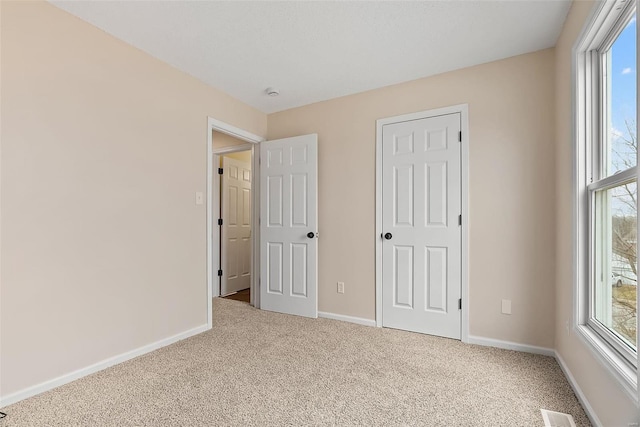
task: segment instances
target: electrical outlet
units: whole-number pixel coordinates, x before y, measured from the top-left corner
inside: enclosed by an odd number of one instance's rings
[[[501,310],[502,314],[512,315],[511,314],[511,300],[502,299],[502,306]]]
[[[345,290],[345,286],[344,282],[337,282],[337,292],[343,294],[344,294]]]

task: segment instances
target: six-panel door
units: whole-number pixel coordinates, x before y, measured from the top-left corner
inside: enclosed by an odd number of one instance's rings
[[[261,144],[260,182],[263,189],[261,192],[260,239],[261,274],[260,295],[262,309],[317,318],[317,138],[316,134],[265,142]]]
[[[461,232],[458,220],[461,210],[461,180],[460,113],[391,124],[383,126],[383,196],[383,234],[388,233],[389,240],[383,236],[383,291],[382,326],[460,339],[461,335],[461,313],[458,304],[461,293]]]
[[[230,293],[249,288],[251,283],[251,168],[249,163],[227,157],[222,157],[223,173],[221,184],[222,188],[222,198],[221,202],[223,222],[221,236],[222,245],[221,252],[221,262],[223,273],[221,280],[221,295],[225,295]]]

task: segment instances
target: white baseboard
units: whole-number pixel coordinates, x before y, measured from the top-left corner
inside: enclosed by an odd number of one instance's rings
[[[374,326],[375,328],[376,324],[375,320],[366,319],[362,318],[349,316],[325,312],[318,312],[318,317],[336,320],[348,322],[368,326]]]
[[[50,390],[78,379],[105,369],[112,366],[145,354],[179,341],[201,333],[209,329],[207,325],[203,325],[175,335],[144,346],[104,360],[89,366],[24,389],[6,396],[0,396],[0,408],[7,406],[22,400]]]
[[[555,357],[555,350],[550,348],[536,346],[489,338],[469,335],[467,343],[504,349],[537,354],[553,357]]]
[[[561,355],[556,351],[555,353],[555,357],[560,367],[585,411],[587,415],[593,426],[597,427],[601,427],[603,426],[589,402],[576,381]]]

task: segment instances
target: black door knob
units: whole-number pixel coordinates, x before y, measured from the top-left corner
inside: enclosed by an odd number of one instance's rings
[[[315,237],[315,234],[313,232],[309,232],[308,234],[307,232],[307,237],[310,238],[310,239]]]
[[[392,238],[392,234],[387,232],[387,233],[384,234],[384,238],[387,240],[393,239]]]

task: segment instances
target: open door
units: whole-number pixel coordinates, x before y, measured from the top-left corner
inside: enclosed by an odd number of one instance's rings
[[[260,146],[260,181],[261,185],[260,198],[260,307],[265,310],[316,318],[317,310],[317,134],[296,137],[264,142]]]
[[[223,273],[221,279],[221,295],[225,295],[251,287],[251,168],[250,163],[224,156],[222,160],[221,202],[222,214],[221,237],[221,269]]]

